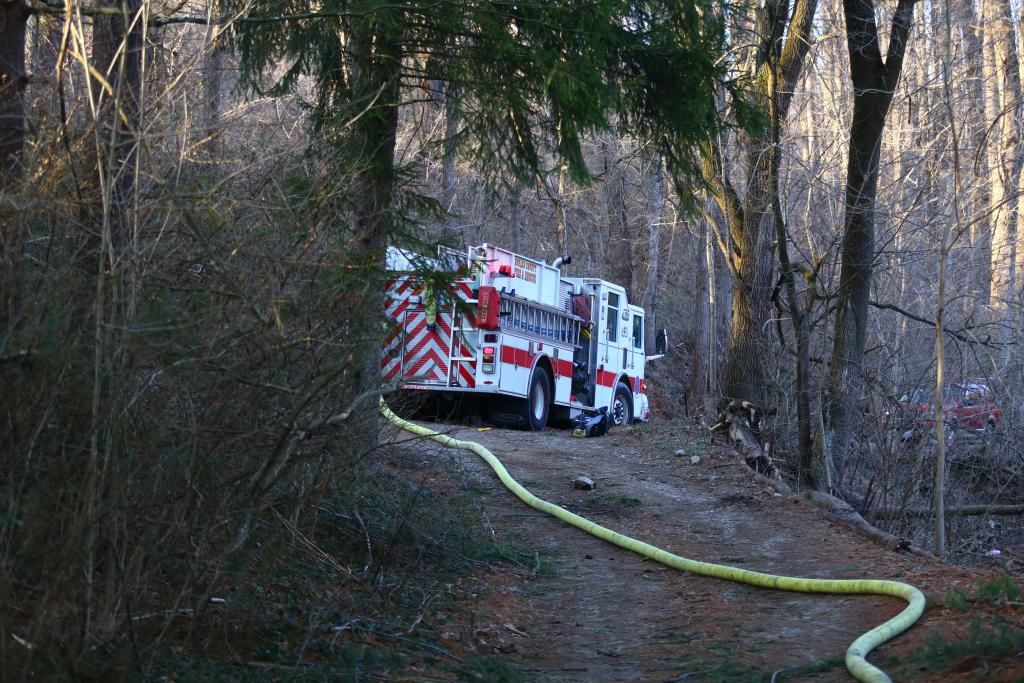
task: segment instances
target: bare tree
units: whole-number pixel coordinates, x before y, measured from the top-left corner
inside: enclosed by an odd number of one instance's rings
[[[862,364],[867,336],[867,324],[872,268],[875,257],[875,218],[881,144],[887,115],[900,74],[912,20],[915,0],[900,0],[893,17],[887,53],[883,61],[879,44],[875,16],[874,0],[843,0],[850,68],[854,91],[854,106],[849,141],[843,247],[831,366],[828,381],[829,400],[831,405],[832,465],[836,485],[841,486],[844,466],[849,447],[856,404],[862,388]]]
[[[775,206],[778,189],[780,131],[786,124],[789,107],[810,42],[810,34],[818,0],[797,0],[791,10],[789,0],[771,0],[757,12],[753,51],[744,70],[753,83],[756,100],[769,114],[770,122],[742,135],[740,155],[745,163],[745,188],[741,195],[733,185],[727,164],[730,155],[721,137],[706,146],[703,162],[704,175],[724,216],[729,233],[718,240],[733,276],[732,319],[727,356],[723,372],[722,391],[726,397],[751,400],[762,405],[766,404],[768,383],[764,359],[768,357],[764,330],[770,314],[774,266],[773,246],[777,231]]]

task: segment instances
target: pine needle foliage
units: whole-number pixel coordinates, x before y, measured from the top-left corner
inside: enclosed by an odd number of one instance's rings
[[[722,86],[736,92],[736,84],[725,81],[724,32],[713,13],[690,1],[574,0],[479,1],[423,0],[387,4],[374,0],[329,0],[325,2],[264,0],[242,3],[237,0],[224,0],[226,12],[244,13],[233,29],[245,86],[264,93],[283,94],[311,86],[312,134],[317,138],[351,152],[350,162],[366,164],[382,141],[366,137],[365,119],[392,116],[410,89],[437,81],[457,87],[462,128],[458,140],[462,152],[473,156],[482,174],[491,179],[507,172],[526,182],[543,173],[542,160],[549,148],[578,183],[590,178],[580,145],[585,136],[608,130],[614,121],[618,130],[656,143],[678,185],[684,189],[693,183],[692,148],[721,126],[714,100]]]

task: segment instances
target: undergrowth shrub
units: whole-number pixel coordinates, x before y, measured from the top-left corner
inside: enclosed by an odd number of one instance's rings
[[[2,281],[3,323],[0,336],[0,571],[0,668],[24,677],[102,677],[147,671],[166,653],[165,642],[194,638],[216,592],[274,560],[267,529],[288,530],[294,546],[312,552],[329,516],[331,548],[315,559],[336,574],[359,579],[376,599],[407,600],[408,575],[424,564],[452,571],[450,547],[466,548],[475,528],[453,511],[439,527],[416,515],[437,503],[396,477],[379,477],[377,371],[384,275],[375,261],[355,254],[348,246],[349,177],[315,154],[275,152],[240,172],[218,175],[164,158],[150,149],[131,207],[105,206],[88,153],[61,167],[49,154],[45,175],[4,196],[0,208],[6,269]],[[70,144],[88,149],[84,132]]]

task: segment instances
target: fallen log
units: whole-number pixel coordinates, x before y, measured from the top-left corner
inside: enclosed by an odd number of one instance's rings
[[[835,522],[847,525],[862,536],[882,545],[891,550],[906,552],[921,558],[938,559],[935,555],[914,545],[907,539],[901,538],[875,527],[866,520],[846,501],[826,493],[815,491],[794,492],[785,483],[771,479],[756,472],[752,472],[754,480],[763,485],[772,487],[779,493],[785,496],[801,496],[821,511],[825,517]]]
[[[1024,504],[999,504],[983,505],[970,505],[949,507],[945,508],[946,515],[976,516],[989,515],[1024,515]],[[909,508],[907,509],[879,509],[872,512],[872,516],[877,519],[897,519],[905,517],[928,517],[933,515],[934,511],[929,508]]]
[[[833,519],[848,524],[861,534],[894,550],[908,552],[917,556],[937,559],[932,553],[912,545],[909,540],[897,537],[870,524],[851,506],[845,501],[829,494],[815,491],[810,493],[811,501]]]
[[[768,448],[762,446],[759,437],[762,420],[761,412],[752,404],[746,401],[737,401],[733,400],[720,415],[717,423],[710,428],[712,432],[726,432],[729,438],[738,448],[747,465],[759,474],[770,476],[772,479],[781,481],[782,477],[774,463]]]

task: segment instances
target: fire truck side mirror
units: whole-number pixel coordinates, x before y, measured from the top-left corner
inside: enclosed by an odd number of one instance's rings
[[[668,348],[668,340],[667,329],[663,328],[657,331],[655,341],[655,355],[666,355]]]

